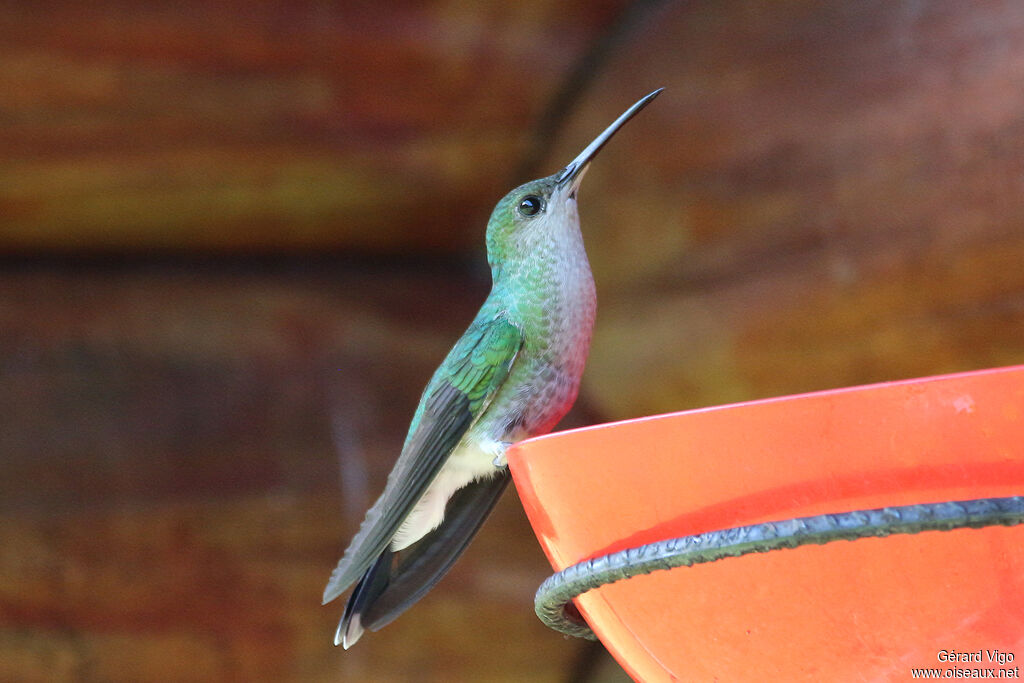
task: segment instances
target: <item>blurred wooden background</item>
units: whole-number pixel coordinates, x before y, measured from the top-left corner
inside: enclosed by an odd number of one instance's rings
[[[555,171],[637,97],[661,85],[667,91],[604,150],[580,191],[584,230],[600,294],[597,329],[580,406],[569,425],[810,390],[1024,362],[1024,4],[1002,1],[772,0],[481,3],[226,1],[74,3],[56,0],[0,7],[0,681],[259,680],[571,680],[584,647],[543,628],[532,614],[532,593],[549,570],[511,493],[447,581],[400,620],[344,653],[329,644],[341,605],[319,606],[323,584],[390,467],[423,384],[487,292],[482,230],[494,201],[516,183]]]

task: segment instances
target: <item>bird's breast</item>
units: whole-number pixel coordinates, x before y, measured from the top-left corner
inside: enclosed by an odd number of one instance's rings
[[[515,312],[524,335],[524,345],[495,407],[507,416],[507,424],[516,428],[505,435],[507,439],[516,440],[550,431],[569,409],[576,398],[590,345],[596,310],[596,296],[594,283],[585,254],[571,257],[555,252],[532,275],[534,281],[518,293]]]

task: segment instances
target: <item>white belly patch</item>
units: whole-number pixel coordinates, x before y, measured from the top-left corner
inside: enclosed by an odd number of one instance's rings
[[[438,527],[443,521],[447,502],[457,490],[476,480],[491,476],[498,471],[494,464],[496,457],[503,457],[505,444],[494,441],[486,442],[470,441],[461,443],[452,453],[434,480],[403,522],[391,541],[391,550],[398,551],[407,547]]]

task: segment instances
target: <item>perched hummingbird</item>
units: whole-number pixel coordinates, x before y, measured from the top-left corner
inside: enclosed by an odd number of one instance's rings
[[[517,187],[498,202],[486,227],[486,248],[492,276],[492,290],[471,324],[434,374],[421,397],[403,447],[380,498],[373,505],[330,578],[322,599],[326,605],[359,580],[348,600],[333,642],[349,649],[368,627],[375,631],[392,621],[429,591],[460,557],[510,481],[504,452],[511,443],[550,431],[575,402],[590,343],[596,308],[595,288],[579,226],[577,191],[590,162],[616,131],[661,92],[659,88],[635,103],[558,173]]]

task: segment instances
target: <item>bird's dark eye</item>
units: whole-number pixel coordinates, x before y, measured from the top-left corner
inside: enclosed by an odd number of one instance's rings
[[[539,197],[534,195],[530,195],[523,198],[518,205],[518,211],[521,215],[529,217],[540,213],[543,209],[544,205],[543,200]]]

